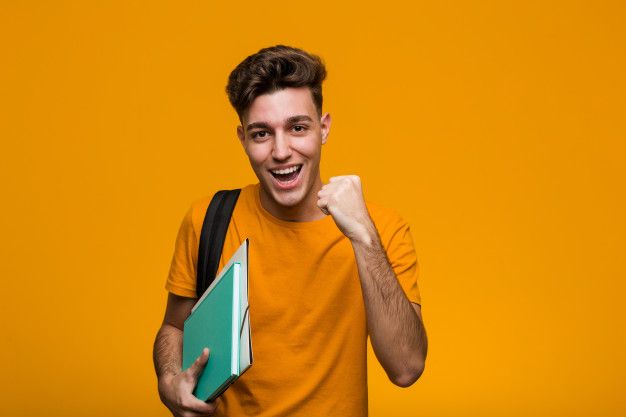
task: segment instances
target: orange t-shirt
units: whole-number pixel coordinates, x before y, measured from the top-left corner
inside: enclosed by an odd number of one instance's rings
[[[219,265],[220,271],[245,238],[249,238],[249,309],[254,361],[252,366],[222,395],[223,402],[217,415],[233,417],[238,416],[366,416],[368,411],[367,394],[367,331],[365,309],[355,257],[350,242],[336,226],[331,216],[308,222],[288,222],[274,217],[260,205],[259,183],[243,187],[232,216]],[[421,304],[417,282],[418,263],[408,225],[395,212],[367,202],[367,206],[399,282],[410,301]],[[178,233],[166,289],[177,295],[195,298],[196,269],[199,238],[205,213],[212,197],[208,196],[194,202],[184,217]]]

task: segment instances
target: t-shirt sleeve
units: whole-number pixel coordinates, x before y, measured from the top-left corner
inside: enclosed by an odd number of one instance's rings
[[[388,243],[386,249],[389,261],[396,276],[409,301],[421,305],[421,297],[418,285],[419,265],[410,228],[405,221],[398,217],[389,227],[386,231],[388,234]]]
[[[165,287],[170,292],[180,296],[196,298],[196,270],[198,251],[198,235],[194,227],[193,216],[194,218],[194,207],[192,206],[188,210],[183,219],[179,228],[175,243],[175,247]]]

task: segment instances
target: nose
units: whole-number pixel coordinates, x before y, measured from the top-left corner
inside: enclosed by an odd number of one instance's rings
[[[273,145],[272,153],[272,157],[277,160],[287,160],[291,156],[292,152],[288,135],[281,132],[275,132],[275,139]]]

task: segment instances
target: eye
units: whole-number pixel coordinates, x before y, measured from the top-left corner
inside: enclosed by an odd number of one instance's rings
[[[256,131],[251,134],[251,138],[254,139],[261,139],[266,138],[266,137],[268,133],[267,131]]]
[[[302,132],[306,130],[306,126],[302,125],[294,125],[292,129],[296,132]]]

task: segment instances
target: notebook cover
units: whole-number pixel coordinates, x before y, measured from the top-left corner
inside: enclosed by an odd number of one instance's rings
[[[205,401],[220,393],[239,373],[239,318],[240,312],[239,287],[241,267],[240,263],[233,263],[230,267],[211,288],[209,293],[203,298],[185,322],[183,338],[183,369],[187,369],[201,353],[204,347],[209,347],[210,355],[204,370],[198,380],[194,393],[197,398]]]

